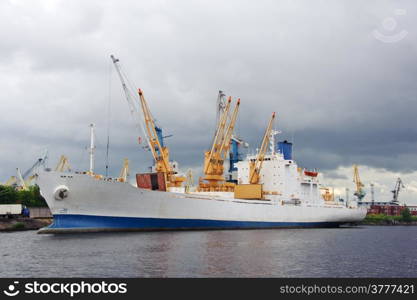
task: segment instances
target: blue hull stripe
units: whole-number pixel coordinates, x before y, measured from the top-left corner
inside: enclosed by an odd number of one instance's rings
[[[108,229],[121,230],[125,229],[130,230],[159,230],[192,229],[222,229],[257,228],[268,228],[291,227],[336,227],[340,224],[336,222],[266,222],[213,220],[191,219],[174,219],[152,218],[115,217],[109,216],[73,215],[72,215],[54,215],[54,220],[52,224],[44,229],[71,229],[91,229]]]

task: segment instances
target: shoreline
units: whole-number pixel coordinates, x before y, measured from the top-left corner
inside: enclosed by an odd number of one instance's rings
[[[357,224],[359,225],[376,226],[417,226],[417,222],[408,222],[410,223],[404,222],[383,222],[385,221],[377,222],[370,222],[364,221]]]
[[[17,231],[36,230],[49,225],[52,223],[52,218],[47,218],[37,219],[25,217],[16,217],[12,218],[0,218],[0,232],[12,232]]]

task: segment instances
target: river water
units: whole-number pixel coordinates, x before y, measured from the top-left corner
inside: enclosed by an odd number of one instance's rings
[[[0,233],[0,277],[417,277],[417,226],[360,226],[360,227],[325,229],[289,229],[167,232],[147,232],[51,235],[40,235],[33,231]]]

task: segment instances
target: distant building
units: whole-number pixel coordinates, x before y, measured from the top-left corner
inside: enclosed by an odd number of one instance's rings
[[[417,216],[417,206],[400,205],[395,203],[389,202],[367,202],[363,201],[358,203],[359,206],[364,206],[368,208],[368,214],[383,214],[391,216],[397,216],[401,215],[402,210],[408,207],[412,215]]]

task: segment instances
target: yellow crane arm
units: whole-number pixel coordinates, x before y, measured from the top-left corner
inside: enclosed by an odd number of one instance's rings
[[[6,186],[11,186],[11,185],[16,183],[16,178],[15,176],[11,176],[4,184]]]
[[[360,179],[358,167],[359,166],[355,165],[353,166],[354,170],[354,176],[353,180],[356,186],[356,192],[358,192],[359,193],[364,186]]]
[[[124,160],[123,166],[121,170],[120,175],[118,179],[118,181],[122,182],[126,182],[129,174],[129,161],[126,157]]]
[[[62,155],[61,155],[60,159],[55,169],[55,171],[62,172],[66,170],[66,169],[70,170],[71,168],[69,164],[68,158],[66,156]]]
[[[274,112],[269,122],[264,135],[263,138],[262,143],[255,161],[251,162],[250,166],[250,170],[249,179],[250,184],[258,184],[259,182],[259,177],[263,162],[268,146],[270,139],[271,131],[273,127],[273,122],[275,118],[275,112]]]
[[[157,172],[163,172],[168,174],[172,173],[172,169],[169,163],[168,149],[166,147],[162,147],[160,142],[155,128],[155,124],[151,114],[147,103],[144,97],[143,92],[140,88],[138,91],[145,122],[146,128],[147,133],[150,145],[151,151],[155,161]],[[157,149],[160,151],[158,155]]]
[[[208,173],[209,169],[213,162],[213,156],[218,152],[219,148],[223,142],[224,141],[225,133],[225,129],[229,113],[231,101],[231,97],[229,97],[225,108],[222,114],[217,127],[216,130],[212,146],[205,163],[204,172],[206,174]]]
[[[230,144],[235,124],[237,119],[240,103],[240,99],[239,97],[236,104],[233,112],[227,129],[225,135],[223,142],[220,147],[219,152],[222,158],[223,160],[227,154],[227,153],[230,148]]]

